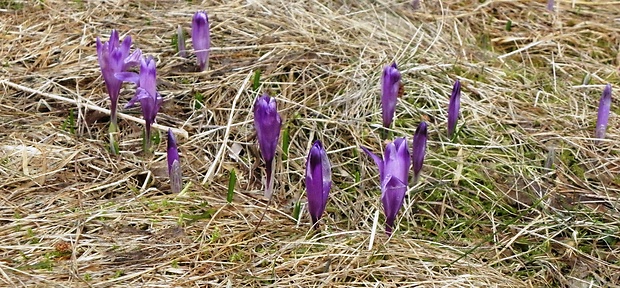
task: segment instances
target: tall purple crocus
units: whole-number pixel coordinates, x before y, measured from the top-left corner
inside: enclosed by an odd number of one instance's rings
[[[275,156],[276,150],[279,140],[280,132],[282,121],[277,109],[276,99],[265,94],[256,100],[254,107],[254,123],[262,157],[266,164],[266,180],[265,197],[271,198],[273,186],[273,160]]]
[[[151,127],[155,120],[158,112],[163,101],[163,99],[156,90],[156,64],[154,59],[151,56],[141,59],[140,73],[126,72],[115,74],[117,78],[124,81],[136,83],[137,85],[136,94],[125,106],[125,108],[129,108],[139,101],[141,106],[142,113],[145,121],[145,150],[149,152],[151,137]]]
[[[169,128],[167,135],[167,154],[168,170],[170,181],[171,189],[174,194],[180,192],[182,184],[182,172],[178,150],[176,140],[174,135]]]
[[[392,63],[384,68],[381,83],[381,91],[382,115],[383,125],[385,128],[389,128],[393,120],[397,99],[399,95],[399,91],[401,83],[401,74],[397,68],[396,63]]]
[[[198,64],[200,71],[204,71],[208,67],[210,43],[210,26],[208,17],[206,11],[199,11],[194,14],[192,25],[192,41],[193,45],[196,55]]]
[[[611,106],[612,97],[612,92],[611,85],[607,84],[604,89],[599,105],[598,114],[595,133],[595,137],[601,139],[605,138],[606,130],[608,123]]]
[[[315,225],[320,219],[325,209],[332,182],[331,179],[331,166],[327,154],[320,141],[316,140],[310,150],[306,163],[306,171],[305,180],[308,202],[308,210],[311,216],[313,225]]]
[[[117,104],[122,82],[114,76],[117,73],[124,72],[130,67],[138,65],[141,55],[141,51],[137,48],[130,56],[129,52],[132,40],[130,36],[125,37],[121,44],[119,44],[119,35],[116,30],[112,30],[109,41],[103,44],[98,36],[96,40],[96,45],[98,60],[102,74],[111,103],[110,110],[110,125],[109,129],[110,133],[118,132],[117,115]],[[113,153],[117,153],[114,138],[110,138],[111,149]]]
[[[365,153],[371,157],[377,165],[379,169],[380,181],[380,185],[382,193],[381,199],[384,207],[384,211],[386,219],[386,234],[391,235],[396,217],[403,203],[407,188],[408,178],[408,174],[411,163],[410,153],[407,146],[407,142],[405,138],[397,138],[386,146],[383,159],[369,151],[366,147],[361,147]]]
[[[418,182],[419,178],[423,165],[426,151],[427,135],[427,126],[426,122],[422,121],[417,128],[415,132],[413,137],[412,158],[412,163],[414,174],[414,185]]]
[[[448,137],[452,137],[455,131],[460,111],[460,106],[461,86],[460,81],[457,79],[453,87],[452,93],[449,101],[448,112]]]

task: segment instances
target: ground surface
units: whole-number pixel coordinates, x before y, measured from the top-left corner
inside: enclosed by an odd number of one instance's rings
[[[610,1],[557,1],[556,12],[549,12],[541,1],[422,1],[418,11],[407,1],[204,1],[31,1],[0,1],[0,277],[1,286],[28,287],[435,287],[610,287],[620,285],[619,153],[618,102],[614,100],[606,141],[592,141],[599,97],[605,83],[619,88],[620,5]],[[189,137],[178,135],[186,190],[173,195],[166,175],[165,140],[159,144],[153,157],[141,153],[141,124],[126,117],[120,120],[120,156],[108,153],[106,112],[109,102],[96,58],[95,38],[108,39],[111,28],[134,38],[133,47],[157,58],[159,89],[166,101],[157,118],[158,124],[184,130]],[[403,74],[405,94],[399,101],[392,135],[410,138],[421,119],[430,122],[427,162],[420,183],[411,189],[392,238],[384,235],[377,170],[372,160],[360,152],[359,145],[381,154],[379,82],[382,67],[396,60]],[[260,91],[277,96],[289,148],[280,147],[277,158],[275,196],[260,227],[258,221],[268,204],[262,197],[262,167],[253,130],[251,106],[258,93],[252,89],[251,74],[261,69]],[[292,210],[297,202],[305,205],[303,178],[305,157],[313,139],[323,140],[333,165],[334,187],[318,232],[312,232],[306,210],[297,221]],[[211,19],[213,46],[208,72],[191,72],[196,58],[180,59],[171,41],[179,24],[188,32],[192,15],[198,9],[206,9]],[[446,138],[446,107],[454,79],[463,82],[462,113],[456,140]],[[229,174],[234,169],[238,180],[232,204],[226,202]],[[134,87],[126,83],[119,103],[122,107],[134,93]],[[122,110],[123,114],[140,118],[139,109]]]

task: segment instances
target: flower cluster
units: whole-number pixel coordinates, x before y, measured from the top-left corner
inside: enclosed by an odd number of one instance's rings
[[[117,31],[112,30],[109,41],[104,43],[97,37],[97,55],[103,78],[111,103],[111,115],[110,132],[118,133],[117,114],[118,101],[123,81],[135,84],[135,95],[123,106],[126,110],[139,102],[145,125],[144,144],[146,153],[151,153],[152,129],[164,99],[157,90],[157,62],[152,56],[146,56],[137,48],[130,54],[132,39],[128,35],[121,42]],[[380,197],[385,217],[385,231],[390,236],[397,227],[397,216],[405,201],[410,185],[414,186],[420,181],[426,154],[429,126],[422,120],[413,134],[410,150],[407,137],[395,137],[392,141],[387,141],[382,155],[373,153],[369,148],[361,146],[362,150],[374,161],[378,169]],[[256,97],[253,108],[253,119],[261,157],[265,164],[264,197],[271,199],[274,191],[276,159],[282,123],[276,98],[266,94]],[[308,209],[313,227],[317,228],[318,224],[326,210],[332,184],[332,170],[326,147],[322,141],[316,139],[308,152],[305,165],[305,183]],[[380,83],[381,91],[382,123],[384,128],[390,129],[394,119],[399,98],[405,94],[402,76],[395,62],[383,67]],[[191,24],[191,33],[192,43],[199,72],[208,69],[211,44],[209,19],[205,11],[199,11],[194,14]],[[182,182],[182,167],[176,138],[169,128],[167,135],[167,159],[171,190],[176,193],[181,192]],[[460,135],[464,125],[457,129],[457,123],[460,116],[461,100],[461,82],[457,79],[453,84],[447,107],[447,137],[453,141]],[[612,92],[611,85],[607,83],[601,95],[594,138],[601,139],[605,138],[612,101]],[[177,30],[177,40],[179,56],[187,57],[184,31],[180,25]],[[139,72],[128,71],[133,67],[139,65]],[[553,10],[553,1],[548,1],[549,9]],[[117,153],[119,148],[113,145],[112,152]],[[410,183],[410,172],[413,176]]]

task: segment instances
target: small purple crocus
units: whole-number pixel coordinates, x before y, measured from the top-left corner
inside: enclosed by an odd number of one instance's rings
[[[182,172],[178,150],[176,140],[174,135],[169,128],[167,138],[167,154],[168,170],[171,186],[172,193],[176,193],[180,192],[182,184]]]
[[[553,0],[547,0],[546,9],[549,11],[554,11],[554,7],[555,1]]]
[[[96,47],[98,60],[106,87],[111,103],[111,123],[110,132],[117,132],[117,104],[122,82],[114,76],[117,73],[124,72],[130,67],[138,65],[141,55],[141,51],[137,48],[130,56],[129,52],[132,41],[131,36],[126,36],[119,45],[119,35],[116,30],[112,30],[109,41],[103,44],[98,36],[96,40]]]
[[[457,79],[453,87],[452,93],[449,101],[448,112],[448,137],[452,137],[455,131],[460,111],[460,106],[461,86],[460,81]]]
[[[413,10],[417,10],[420,9],[420,0],[413,0],[411,3],[412,8]]]
[[[314,142],[314,143],[309,152],[306,164],[306,171],[305,180],[308,202],[308,210],[311,216],[313,225],[317,228],[316,224],[320,219],[325,209],[332,183],[331,178],[331,166],[327,154],[320,141],[318,140]]]
[[[385,67],[383,71],[381,83],[381,91],[382,115],[383,125],[385,128],[389,128],[393,120],[397,99],[399,95],[399,91],[401,83],[401,74],[397,68],[396,63],[392,63],[392,64]]]
[[[141,106],[142,113],[145,121],[145,147],[147,151],[150,149],[151,133],[151,125],[155,122],[157,114],[163,101],[163,99],[156,90],[156,64],[154,59],[151,56],[141,59],[140,69],[140,73],[138,74],[131,72],[124,72],[115,74],[118,79],[137,84],[136,94],[125,106],[125,108],[129,108],[139,101]]]
[[[196,53],[198,65],[201,71],[203,71],[208,67],[210,43],[210,26],[208,17],[206,11],[199,11],[194,14],[192,25],[192,40],[194,49]]]
[[[177,44],[179,56],[185,58],[187,57],[186,46],[185,41],[185,37],[184,32],[181,26],[182,25],[178,25],[177,32]]]
[[[608,123],[611,106],[612,96],[612,92],[611,85],[607,84],[604,89],[599,105],[597,121],[595,133],[595,137],[601,139],[605,139],[606,129]]]
[[[277,109],[276,99],[266,94],[256,99],[254,107],[254,124],[256,131],[262,157],[266,164],[266,182],[265,197],[271,198],[273,186],[273,161],[278,143],[282,121]]]
[[[383,159],[369,151],[366,147],[361,147],[365,153],[371,157],[377,165],[379,169],[380,181],[380,185],[382,193],[381,199],[384,207],[384,211],[386,219],[386,234],[391,235],[395,220],[399,210],[402,206],[407,189],[408,178],[408,174],[411,163],[410,153],[407,146],[407,142],[405,138],[397,138],[386,146]]]
[[[418,182],[419,178],[423,165],[426,151],[427,135],[427,126],[426,122],[422,121],[417,128],[415,132],[413,137],[412,158],[412,163],[414,174],[414,185]]]

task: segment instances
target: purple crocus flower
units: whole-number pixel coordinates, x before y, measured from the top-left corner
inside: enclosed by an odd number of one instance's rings
[[[196,53],[198,65],[200,69],[200,71],[204,71],[208,66],[210,44],[210,26],[207,14],[205,11],[199,11],[194,14],[192,25],[192,40],[194,49]]]
[[[256,100],[254,107],[254,125],[257,132],[257,136],[262,157],[266,164],[266,182],[265,197],[271,198],[273,185],[273,161],[278,143],[282,121],[277,109],[276,99],[265,94]]]
[[[140,69],[140,73],[126,72],[115,74],[117,78],[124,81],[136,83],[137,85],[136,94],[125,106],[125,108],[129,108],[139,101],[141,106],[142,113],[145,121],[145,147],[147,151],[150,147],[151,133],[150,129],[156,118],[158,112],[163,101],[163,99],[156,90],[156,64],[154,59],[151,56],[141,59]]]
[[[328,197],[331,187],[331,166],[325,150],[319,140],[314,142],[314,143],[309,152],[306,164],[306,171],[305,180],[308,202],[308,210],[311,216],[313,225],[315,225],[320,219],[325,209]]]
[[[420,9],[420,0],[413,0],[411,3],[412,8],[413,10],[417,10]]]
[[[384,68],[381,83],[382,87],[381,88],[382,96],[381,94],[382,112],[383,127],[389,128],[392,122],[395,113],[395,109],[400,88],[401,82],[401,74],[397,68],[396,63],[392,63]]]
[[[96,45],[98,60],[102,74],[111,103],[111,126],[110,128],[111,132],[116,132],[117,126],[117,104],[122,82],[114,76],[117,73],[124,72],[130,67],[138,65],[141,55],[141,51],[137,48],[130,56],[129,52],[132,41],[130,36],[125,37],[121,44],[119,44],[119,35],[116,30],[112,30],[109,41],[103,44],[98,36],[96,40]]]
[[[180,25],[178,25],[177,32],[177,44],[178,48],[179,56],[184,58],[187,57],[186,48],[184,31]]]
[[[547,0],[546,9],[549,11],[554,11],[554,7],[555,1],[553,0]]]
[[[597,121],[595,133],[595,137],[601,139],[605,138],[606,130],[608,123],[611,106],[612,97],[612,92],[611,85],[607,84],[604,89],[599,105]]]
[[[426,122],[422,121],[417,128],[413,137],[412,158],[412,163],[414,174],[414,185],[418,182],[420,174],[422,169],[425,156],[427,139],[427,126]]]
[[[449,101],[448,112],[448,137],[452,137],[455,131],[457,122],[459,116],[460,110],[460,106],[461,86],[460,81],[457,79],[453,87],[452,93]]]
[[[386,219],[386,234],[391,235],[396,217],[403,203],[407,188],[409,168],[411,164],[410,152],[407,147],[407,142],[405,138],[397,138],[386,146],[383,159],[369,151],[366,147],[361,147],[365,153],[371,157],[377,165],[379,169],[382,195],[381,199],[384,207],[384,211]]]
[[[176,140],[174,135],[169,128],[167,138],[168,138],[167,145],[167,154],[168,170],[171,186],[172,192],[176,193],[180,192],[182,184],[182,173]]]

